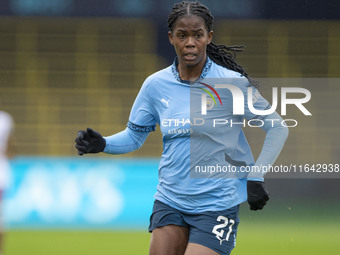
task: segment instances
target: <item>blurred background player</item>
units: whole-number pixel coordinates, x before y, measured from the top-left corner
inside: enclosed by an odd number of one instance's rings
[[[9,158],[13,157],[14,153],[13,148],[13,141],[12,134],[13,136],[14,123],[12,118],[10,114],[1,110],[0,107],[0,211],[1,209],[2,201],[2,197],[4,192],[8,187],[10,183],[10,169]],[[3,236],[2,221],[0,221],[0,255],[3,254]],[[1,108],[1,101],[0,106]]]

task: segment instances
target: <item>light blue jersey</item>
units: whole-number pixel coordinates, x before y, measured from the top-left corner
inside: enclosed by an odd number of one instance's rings
[[[263,120],[269,117],[282,120],[276,113],[267,116],[257,116],[251,112],[245,99],[243,114],[234,114],[231,90],[216,87],[223,77],[225,83],[230,82],[240,90],[246,100],[249,86],[248,80],[237,73],[216,64],[208,58],[200,78],[197,82],[191,83],[181,80],[178,73],[176,63],[148,77],[145,81],[135,101],[130,114],[128,128],[131,132],[121,132],[119,141],[119,134],[106,138],[107,146],[104,151],[108,153],[121,153],[113,148],[124,144],[124,139],[128,137],[137,142],[139,148],[144,141],[148,132],[155,130],[156,125],[159,125],[163,136],[163,152],[159,167],[159,183],[154,198],[184,212],[193,213],[224,210],[246,201],[247,197],[246,186],[247,174],[241,174],[218,172],[217,169],[225,169],[231,166],[238,170],[243,166],[261,164],[273,164],[283,146],[287,133],[286,128]],[[263,150],[256,164],[242,130],[246,120],[253,120],[253,125],[260,121],[267,134]],[[253,87],[252,94],[253,106],[257,109],[270,109],[269,103]],[[262,175],[254,176],[253,180],[263,180]]]

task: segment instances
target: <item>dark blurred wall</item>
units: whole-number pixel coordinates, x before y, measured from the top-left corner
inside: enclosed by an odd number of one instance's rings
[[[123,1],[115,0],[38,0],[1,0],[0,15],[30,15],[53,16],[105,16],[154,17],[162,20],[166,17],[173,4],[179,2],[174,0],[127,0]],[[284,1],[274,0],[215,0],[211,1],[207,0],[200,1],[208,6],[216,17],[226,18],[271,19],[338,19],[340,7],[339,1],[333,0],[288,0]]]
[[[168,14],[174,3],[181,2],[178,0],[126,0],[124,1],[116,0],[14,0],[1,0],[0,15],[21,16],[52,16],[75,17],[135,17],[151,19],[156,26],[157,32],[157,54],[164,58],[165,64],[170,64],[174,56],[173,52],[167,42],[167,28],[166,24]],[[201,0],[201,2],[207,5],[217,19],[288,19],[302,19],[315,20],[326,19],[328,20],[340,18],[340,2],[336,0],[288,0],[284,1],[274,0]]]

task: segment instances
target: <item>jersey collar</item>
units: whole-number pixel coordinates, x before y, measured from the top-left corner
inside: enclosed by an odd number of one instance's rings
[[[177,66],[178,66],[178,59],[176,56],[175,59],[173,63],[171,68],[172,70],[172,72],[176,80],[182,83],[190,84],[190,82],[181,79],[179,73]],[[212,60],[207,56],[207,58],[201,74],[199,79],[198,80],[204,79],[208,73],[210,69],[212,64]]]

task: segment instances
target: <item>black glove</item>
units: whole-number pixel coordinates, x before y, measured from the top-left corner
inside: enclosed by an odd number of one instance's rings
[[[79,131],[77,136],[75,140],[76,144],[75,147],[76,147],[78,151],[78,155],[82,156],[83,154],[90,153],[98,153],[103,151],[106,145],[106,141],[101,135],[101,134],[95,131],[90,128],[87,128],[87,131]]]
[[[261,210],[269,199],[269,194],[266,189],[265,184],[264,182],[258,181],[247,181],[247,186],[248,202],[250,206],[250,210]]]

